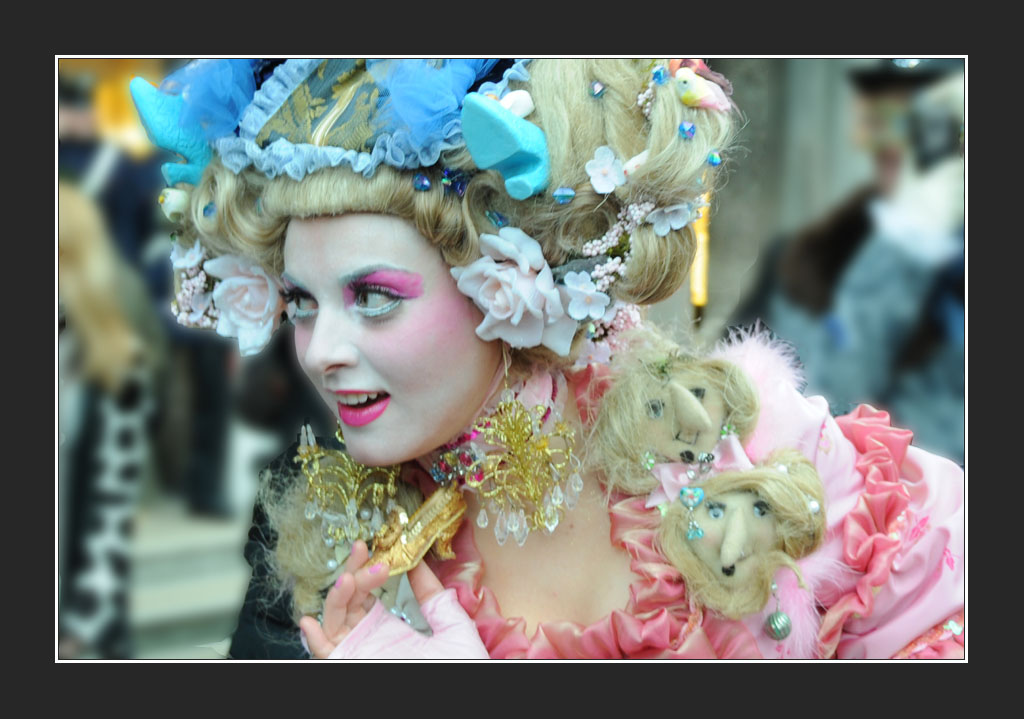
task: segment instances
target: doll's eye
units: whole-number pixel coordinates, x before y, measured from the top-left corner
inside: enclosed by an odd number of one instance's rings
[[[713,519],[721,519],[724,515],[724,504],[708,502],[707,507],[708,516]]]
[[[693,396],[699,400],[703,399],[705,395],[705,388],[692,388],[690,391]]]
[[[660,419],[663,415],[663,402],[659,399],[652,400],[649,400],[647,404],[647,412],[649,417],[653,419]]]
[[[763,517],[770,513],[770,508],[768,504],[763,500],[759,500],[753,505],[753,509],[754,515],[758,517]]]

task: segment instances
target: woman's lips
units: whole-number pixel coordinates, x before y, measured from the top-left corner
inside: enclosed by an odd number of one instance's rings
[[[357,406],[348,405],[341,402],[337,402],[339,416],[343,424],[352,427],[357,427],[367,425],[379,417],[386,409],[390,400],[390,395],[382,395],[369,404]]]

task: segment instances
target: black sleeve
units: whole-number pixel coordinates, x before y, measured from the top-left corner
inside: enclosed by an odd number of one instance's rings
[[[298,627],[292,619],[290,608],[291,594],[276,589],[268,559],[276,543],[276,537],[260,504],[257,502],[253,515],[253,522],[244,551],[246,559],[252,568],[252,574],[229,651],[229,659],[305,659],[309,657],[300,640]]]

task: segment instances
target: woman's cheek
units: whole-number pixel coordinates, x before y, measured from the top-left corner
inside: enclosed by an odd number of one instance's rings
[[[311,328],[306,325],[306,323],[299,322],[294,324],[294,329],[293,336],[296,356],[301,367],[305,370],[305,358],[312,333]]]

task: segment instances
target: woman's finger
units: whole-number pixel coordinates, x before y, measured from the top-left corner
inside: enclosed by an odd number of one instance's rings
[[[324,603],[323,614],[323,629],[327,636],[337,643],[342,639],[352,625],[350,621],[351,601],[356,589],[356,584],[353,575],[346,572],[340,576],[335,585],[328,593]]]
[[[378,562],[368,567],[363,568],[357,571],[354,576],[354,591],[348,603],[349,615],[347,620],[348,626],[352,627],[367,613],[371,610],[376,599],[371,593],[386,582],[389,575],[387,565],[382,562]]]
[[[444,587],[424,561],[420,561],[413,569],[408,572],[409,582],[415,596],[420,605],[424,604],[429,599],[443,591]]]
[[[362,540],[358,540],[353,543],[345,565],[346,572],[353,574],[366,563],[369,557],[369,551],[366,543]]]
[[[332,643],[325,634],[320,624],[314,617],[309,616],[305,616],[300,619],[299,624],[301,629],[305,635],[307,644],[313,656],[319,659],[326,659],[337,645],[337,642]]]

